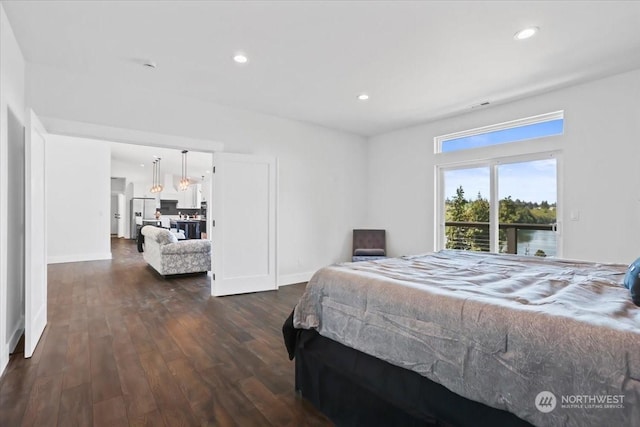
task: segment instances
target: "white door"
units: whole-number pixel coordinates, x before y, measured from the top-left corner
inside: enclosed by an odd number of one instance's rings
[[[33,111],[28,111],[25,136],[25,255],[25,358],[31,357],[47,323],[47,270],[46,219],[45,156],[45,143],[46,131]]]
[[[111,229],[110,233],[113,235],[117,234],[118,228],[119,217],[118,214],[118,195],[116,194],[112,194],[111,197]]]
[[[118,220],[117,227],[117,238],[124,238],[125,234],[125,194],[118,194],[117,197],[118,206],[117,211]]]
[[[277,290],[276,279],[276,160],[270,157],[224,153],[214,153],[213,198],[211,204],[212,225],[213,267],[212,295],[217,296],[271,290]]]

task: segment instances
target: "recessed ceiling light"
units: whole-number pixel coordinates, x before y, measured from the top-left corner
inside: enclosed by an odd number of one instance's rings
[[[141,168],[142,167],[146,166],[144,164],[140,164]]]
[[[361,101],[364,101],[369,99],[369,95],[365,93],[364,93],[357,95],[357,99]]]
[[[233,59],[236,63],[243,64],[248,62],[248,58],[245,54],[241,53],[238,53],[234,55]]]
[[[539,31],[539,27],[528,27],[530,28],[526,28],[519,31],[514,35],[514,39],[518,40],[522,40],[527,39],[533,36]]]

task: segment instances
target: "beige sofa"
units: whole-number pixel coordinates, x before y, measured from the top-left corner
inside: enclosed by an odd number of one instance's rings
[[[201,239],[185,240],[179,241],[176,234],[166,229],[153,226],[146,226],[141,229],[141,232],[144,236],[144,246],[143,257],[156,271],[162,275],[168,275],[201,272],[211,271],[211,241]]]

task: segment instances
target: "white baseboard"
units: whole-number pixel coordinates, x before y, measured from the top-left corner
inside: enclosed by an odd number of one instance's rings
[[[293,274],[279,276],[278,281],[278,287],[283,286],[301,283],[304,282],[308,282],[315,272],[315,271],[311,272],[308,272]]]
[[[12,353],[15,349],[17,345],[20,338],[24,332],[24,317],[22,317],[21,320],[9,338],[7,343],[8,347],[9,353]]]
[[[31,333],[29,337],[25,335],[24,358],[31,358],[42,336],[47,323],[47,308],[44,304],[37,313],[33,317],[31,324]],[[27,338],[29,338],[31,342],[27,341]],[[26,323],[25,326],[26,329]]]
[[[9,360],[9,352],[2,351],[0,355],[0,378],[1,378],[4,372]],[[0,349],[3,350],[5,349]]]
[[[111,260],[112,256],[111,252],[107,253],[80,254],[67,255],[55,256],[48,256],[48,264],[66,263],[73,262],[79,262],[101,260]]]

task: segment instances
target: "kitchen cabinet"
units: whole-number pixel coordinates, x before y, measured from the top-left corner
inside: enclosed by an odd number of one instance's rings
[[[183,230],[186,238],[189,239],[200,239],[201,237],[200,224],[200,220],[178,220],[174,222],[177,224],[177,228]]]
[[[203,181],[200,187],[201,198],[201,202],[206,202],[210,191],[210,180],[203,180]]]
[[[201,184],[191,184],[186,191],[178,191],[178,202],[177,207],[178,209],[182,208],[184,209],[191,208],[200,209],[201,199]]]

